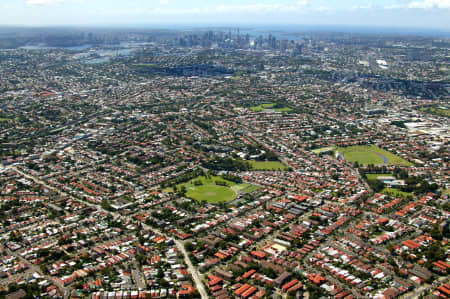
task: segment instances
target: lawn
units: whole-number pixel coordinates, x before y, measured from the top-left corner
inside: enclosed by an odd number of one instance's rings
[[[272,108],[272,107],[276,105],[272,103],[273,104],[261,104],[257,106],[250,107],[250,110],[254,112],[258,112],[262,111],[266,109]]]
[[[376,146],[372,145],[370,146],[354,146],[343,148],[338,148],[338,152],[344,154],[345,159],[351,162],[358,162],[359,164],[366,165],[370,164],[379,165],[385,165],[408,166],[412,166],[413,164],[407,161],[402,158],[391,153]]]
[[[259,161],[249,160],[251,161],[247,161],[251,164],[253,170],[286,170],[287,168],[285,165],[280,162],[276,161]]]
[[[421,108],[420,110],[423,112],[429,113],[435,115],[445,117],[450,117],[450,109],[447,109],[435,107],[429,107],[427,108]]]
[[[135,64],[135,66],[142,67],[158,67],[158,64],[148,63],[141,63],[139,64]]]
[[[273,108],[276,105],[273,103],[269,103],[267,104],[261,104],[257,106],[250,107],[250,110],[254,112],[259,112],[268,110]],[[281,108],[276,108],[273,110],[280,112],[291,112],[292,110],[292,109],[288,107],[285,107]]]
[[[292,109],[288,107],[285,107],[281,108],[275,108],[276,111],[281,112],[291,112],[292,110]]]
[[[312,150],[313,153],[318,154],[326,152],[333,151],[336,149],[336,146],[331,146],[329,147],[325,147]]]
[[[215,184],[207,184],[209,185],[193,186],[188,186],[187,188],[188,192],[186,194],[187,197],[194,199],[198,201],[206,201],[209,203],[214,203],[227,202],[235,199],[237,195],[235,191],[228,187],[213,185]]]
[[[409,196],[412,197],[414,196],[413,193],[404,192],[396,189],[390,188],[385,188],[380,192],[382,193],[393,197],[407,199]]]
[[[391,173],[387,174],[366,174],[368,180],[375,180],[379,178],[377,177],[388,176],[393,176],[393,174]]]
[[[206,201],[209,203],[214,203],[227,202],[232,200],[236,198],[237,194],[233,189],[236,183],[226,180],[218,176],[213,176],[209,178],[209,179],[203,176],[200,176],[185,183],[177,185],[177,190],[180,190],[184,186],[187,190],[186,196],[195,200],[200,201]],[[215,184],[216,181],[224,182],[229,186],[220,186]],[[172,192],[175,190],[172,188],[168,188],[163,191],[166,192]],[[193,182],[201,181],[203,185],[197,185]]]
[[[232,189],[237,192],[246,193],[251,193],[259,189],[260,189],[260,187],[246,183],[242,183],[242,184],[232,186],[231,189]]]
[[[444,192],[445,194],[450,195],[450,189],[446,189]]]

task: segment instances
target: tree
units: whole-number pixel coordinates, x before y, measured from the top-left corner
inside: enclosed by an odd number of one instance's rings
[[[184,245],[185,250],[188,251],[194,251],[195,249],[195,247],[192,242],[186,242]]]
[[[370,186],[375,192],[379,192],[384,189],[385,185],[384,183],[376,179],[374,180],[369,180],[367,181]]]
[[[110,204],[108,200],[104,199],[101,202],[101,207],[106,210],[111,211],[113,209]]]
[[[49,273],[49,272],[46,266],[42,264],[39,266],[39,267],[42,273],[46,275]]]
[[[11,231],[9,235],[9,240],[13,242],[21,242],[23,239],[21,234],[20,233]]]
[[[185,186],[183,185],[182,185],[178,193],[180,196],[185,196],[187,192],[187,190]]]

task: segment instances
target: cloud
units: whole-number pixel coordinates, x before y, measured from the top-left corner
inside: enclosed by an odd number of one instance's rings
[[[299,0],[298,2],[298,6],[305,7],[303,6],[307,6],[309,1],[307,0]]]
[[[258,3],[234,5],[225,4],[199,7],[182,8],[170,7],[166,5],[146,8],[144,7],[126,9],[115,13],[122,15],[151,15],[156,16],[193,15],[241,15],[243,14],[248,15],[262,15],[282,13],[304,12],[309,5],[307,0],[299,0],[292,4],[280,4]],[[165,2],[169,2],[169,0],[159,0],[159,4],[165,4]]]
[[[84,0],[27,0],[26,3],[26,5],[31,6],[45,6],[56,5],[60,5],[73,2],[81,2]]]
[[[414,1],[410,3],[408,7],[411,8],[450,8],[450,0],[424,0],[422,1]]]
[[[64,2],[63,0],[29,0],[25,3],[29,6],[46,6],[51,5],[60,4]]]
[[[225,13],[269,13],[286,12],[290,12],[302,10],[308,6],[308,0],[300,0],[295,4],[288,5],[284,4],[278,4],[258,3],[243,5],[221,5],[210,8],[210,12]]]

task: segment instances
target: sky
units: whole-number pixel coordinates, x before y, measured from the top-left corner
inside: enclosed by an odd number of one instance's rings
[[[0,24],[7,25],[45,26],[50,25],[126,25],[130,26],[155,25],[161,26],[168,25],[241,25],[245,24],[264,25],[317,25],[328,26],[332,25],[377,27],[420,28],[431,28],[450,32],[450,0],[275,0],[124,0],[0,0]]]

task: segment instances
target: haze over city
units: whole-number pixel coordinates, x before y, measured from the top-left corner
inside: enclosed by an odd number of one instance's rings
[[[232,25],[242,24],[338,25],[415,28],[431,28],[448,31],[450,27],[450,0],[444,0],[339,0],[281,0],[277,1],[251,0],[204,1],[164,0],[133,0],[127,1],[103,0],[0,0],[0,23],[6,25],[32,25],[36,26],[49,25],[146,25],[205,24],[209,25],[222,24]]]

